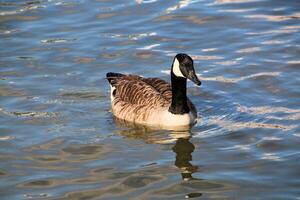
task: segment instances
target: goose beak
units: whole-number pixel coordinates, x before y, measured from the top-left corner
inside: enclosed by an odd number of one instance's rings
[[[200,81],[195,73],[196,72],[192,72],[188,74],[187,78],[193,82],[197,85],[200,86],[201,85],[201,81]]]

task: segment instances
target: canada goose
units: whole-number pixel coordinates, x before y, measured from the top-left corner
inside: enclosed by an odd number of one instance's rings
[[[181,53],[174,57],[171,69],[171,85],[167,82],[158,78],[145,78],[135,75],[126,75],[118,73],[109,72],[106,76],[111,86],[111,95],[112,111],[115,116],[120,119],[150,126],[157,126],[162,128],[167,127],[171,127],[192,125],[196,123],[197,112],[195,107],[186,95],[186,90],[187,78],[199,86],[201,82],[196,75],[195,72],[192,58],[186,54]]]

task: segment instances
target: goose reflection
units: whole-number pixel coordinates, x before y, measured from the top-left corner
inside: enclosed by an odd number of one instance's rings
[[[185,181],[193,180],[196,179],[192,177],[192,174],[198,170],[198,167],[193,165],[192,166],[191,160],[192,162],[192,152],[194,151],[195,147],[189,140],[189,138],[178,138],[173,148],[173,150],[176,154],[175,166],[179,168],[182,172],[181,173],[182,179]]]
[[[173,152],[176,154],[175,159],[175,166],[181,170],[181,176],[184,181],[194,180],[198,179],[191,175],[198,170],[198,167],[193,165],[191,162],[192,160],[192,154],[195,148],[195,146],[190,141],[191,135],[189,126],[185,131],[184,129],[178,130],[158,130],[153,127],[149,127],[128,122],[115,118],[115,123],[120,129],[118,132],[122,135],[129,138],[140,139],[144,140],[146,143],[161,144],[176,144],[172,148]]]
[[[134,123],[116,118],[114,116],[114,121],[116,125],[119,129],[120,134],[129,138],[142,139],[147,143],[162,144],[170,144],[175,142],[180,138],[190,138],[191,134],[190,133],[190,126],[186,126],[174,127],[173,129],[165,130],[160,129],[154,126],[147,126],[139,124]]]

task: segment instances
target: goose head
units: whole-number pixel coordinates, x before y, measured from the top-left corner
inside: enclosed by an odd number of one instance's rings
[[[195,72],[195,71],[192,58],[186,54],[180,53],[181,54],[177,54],[174,58],[172,66],[172,73],[177,77],[179,77],[191,80],[193,82],[197,85],[201,85],[201,81],[198,78]]]

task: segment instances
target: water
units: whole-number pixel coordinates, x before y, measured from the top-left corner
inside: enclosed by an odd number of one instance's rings
[[[300,1],[244,0],[197,0],[167,1],[149,0],[145,1],[65,0],[55,0],[21,1],[1,0],[0,7],[0,92],[1,96],[0,113],[0,199],[182,199],[186,198],[205,199],[299,199],[300,193],[300,92],[299,88],[300,82]],[[143,127],[127,127],[115,122],[110,111],[109,87],[104,75],[109,71],[139,74],[148,77],[155,76],[169,81],[168,71],[174,55],[181,51],[194,57],[196,70],[203,84],[199,88],[188,82],[188,95],[198,109],[199,122],[188,132],[153,131]]]

